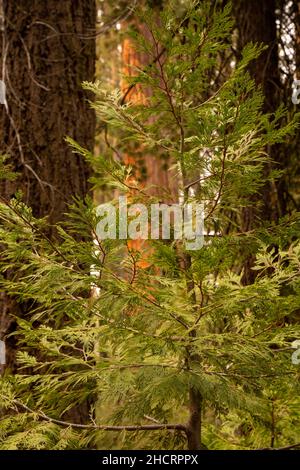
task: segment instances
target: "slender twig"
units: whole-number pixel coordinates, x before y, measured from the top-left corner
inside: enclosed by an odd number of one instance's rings
[[[124,11],[117,16],[101,26],[99,30],[92,31],[92,29],[90,34],[85,34],[73,32],[61,32],[54,28],[51,24],[41,21],[35,21],[31,23],[28,27],[29,28],[36,24],[39,25],[43,25],[47,27],[55,33],[47,38],[50,39],[56,36],[76,36],[82,40],[92,40],[101,35],[106,33],[117,24],[127,20],[131,15],[137,5],[137,0],[133,0],[132,4],[126,7]]]
[[[213,174],[206,175],[208,176],[198,178],[190,183],[186,184],[183,189],[186,190],[187,190],[196,184],[206,180],[216,175],[212,173]]]
[[[281,450],[287,450],[295,448],[300,447],[300,442],[298,443],[286,446],[276,448],[272,447],[263,448],[257,449],[255,450],[270,450],[274,451]]]
[[[14,404],[18,406],[31,413],[37,414],[41,419],[47,421],[51,423],[58,424],[67,427],[82,429],[92,429],[96,430],[117,431],[132,431],[155,430],[177,430],[186,432],[186,426],[178,423],[174,424],[163,424],[141,425],[119,425],[121,426],[107,425],[83,424],[73,423],[53,418],[47,415],[42,411],[37,411],[32,409],[18,400],[14,400]]]
[[[276,431],[275,412],[275,401],[274,397],[272,397],[271,402],[271,434],[270,447],[273,448],[274,448],[275,439],[276,435]]]
[[[222,194],[224,184],[225,172],[225,163],[227,155],[227,150],[225,132],[224,130],[223,143],[223,152],[221,162],[221,167],[220,184],[217,196],[211,209],[205,218],[206,221],[211,215],[212,215],[220,201]]]
[[[130,93],[135,87],[137,84],[135,83],[130,85],[129,85],[125,91],[119,102],[119,103],[122,107],[125,103],[127,98]],[[156,56],[150,64],[148,64],[147,68],[148,68],[154,65],[159,61],[162,56],[166,51],[166,48],[163,48]],[[142,71],[144,72],[147,70],[145,69]]]

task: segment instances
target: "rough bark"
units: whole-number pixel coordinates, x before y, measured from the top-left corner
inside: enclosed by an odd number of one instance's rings
[[[203,445],[201,443],[201,433],[202,415],[201,417],[202,409],[202,398],[200,392],[192,388],[189,392],[189,421],[187,426],[187,430],[188,450],[199,450],[203,449]]]
[[[133,157],[128,154],[124,156],[125,161],[135,167],[136,171],[136,176],[142,185],[149,188],[152,184],[152,188],[148,193],[153,195],[160,196],[164,202],[173,201],[177,200],[178,192],[177,183],[175,179],[175,174],[167,170],[173,164],[168,160],[161,158],[157,153],[153,154],[145,153],[141,147],[140,157]],[[122,52],[123,72],[125,76],[131,76],[136,74],[136,68],[142,69],[152,62],[153,58],[144,53],[137,51],[133,42],[130,38],[126,38],[123,42]],[[147,100],[152,91],[138,84],[127,94],[126,101],[147,105]],[[151,41],[151,36],[145,25],[137,24],[135,26],[141,34]],[[125,94],[128,86],[125,79],[122,85]]]
[[[295,34],[296,32],[295,39],[295,52],[296,72],[296,76],[299,81],[300,77],[300,1],[296,0],[294,0],[293,3],[293,9],[295,17]]]
[[[144,151],[142,146],[132,154],[129,152],[124,154],[123,157],[125,163],[132,166],[134,170],[134,177],[135,183],[143,187],[149,196],[157,196],[162,202],[169,203],[177,201],[178,195],[178,184],[175,177],[175,172],[168,171],[172,163],[170,159],[160,158],[157,151],[153,154]],[[136,68],[142,69],[152,62],[153,58],[148,55],[137,50],[136,46],[131,38],[125,38],[122,45],[122,63],[123,73],[125,77],[131,77],[136,74]],[[151,96],[151,90],[139,84],[135,85],[128,94],[129,86],[125,78],[121,84],[124,95],[126,97],[125,101],[130,101],[136,104],[142,104],[146,106],[149,96]],[[149,263],[147,259],[149,256],[149,245],[147,241],[139,240],[129,240],[128,245],[131,250],[142,252],[143,255],[136,265],[141,269],[149,267]],[[134,25],[137,30],[151,42],[151,36],[146,26],[135,21]]]
[[[2,105],[0,117],[0,131],[1,153],[9,153],[16,170],[21,173],[21,178],[13,185],[5,183],[1,188],[1,195],[9,198],[17,187],[22,189],[25,201],[31,206],[36,216],[49,215],[49,223],[59,221],[75,194],[82,196],[86,194],[88,188],[87,179],[90,171],[81,157],[73,155],[64,140],[65,136],[70,136],[86,147],[92,149],[94,136],[94,114],[87,101],[88,96],[81,85],[84,80],[93,80],[95,63],[95,40],[85,38],[95,27],[96,13],[94,0],[67,0],[60,2],[53,0],[3,0],[4,25],[1,63],[2,78],[6,83],[7,91],[8,113]]]
[[[276,10],[277,4],[276,0],[257,0],[251,1],[239,0],[233,3],[233,11],[236,22],[237,36],[237,54],[240,55],[243,48],[248,42],[263,44],[268,46],[257,59],[250,64],[249,70],[256,82],[261,87],[265,97],[264,106],[264,112],[271,113],[275,111],[280,104],[281,98],[281,89],[282,85],[280,80],[278,46],[276,26]],[[243,211],[242,230],[246,231],[251,230],[259,225],[261,221],[276,221],[287,213],[287,191],[285,179],[283,176],[274,183],[268,182],[257,196],[253,197],[252,205]],[[265,177],[269,174],[272,168],[284,169],[287,163],[283,145],[275,145],[267,149],[273,163],[265,166]],[[249,257],[244,267],[243,283],[247,284],[253,282],[256,273],[251,270],[255,258]]]
[[[89,167],[80,156],[73,154],[64,139],[68,135],[85,148],[93,149],[95,126],[95,116],[87,100],[91,98],[82,88],[82,82],[94,80],[95,56],[95,39],[96,9],[95,0],[66,0],[59,2],[55,0],[2,0],[1,57],[0,62],[1,79],[6,83],[8,107],[0,106],[0,153],[9,155],[9,161],[20,175],[15,182],[1,182],[0,189],[1,198],[10,199],[17,188],[22,190],[25,202],[31,207],[35,216],[40,217],[48,216],[49,224],[48,236],[53,236],[51,225],[61,220],[74,196],[84,197],[88,191]],[[14,371],[15,363],[15,345],[12,338],[6,336],[16,327],[11,315],[19,311],[15,302],[2,292],[0,299],[0,337],[6,339],[7,353],[7,367]],[[76,414],[72,417],[77,420]]]

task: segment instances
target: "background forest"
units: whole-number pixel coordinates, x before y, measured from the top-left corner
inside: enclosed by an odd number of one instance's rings
[[[0,0],[0,336],[1,342],[0,417],[0,449],[168,449],[211,450],[300,449],[300,242],[299,141],[300,73],[300,2],[295,0],[74,0]],[[103,219],[97,209],[110,201],[119,215],[118,196],[125,196],[130,204],[142,204],[150,210],[153,204],[200,204],[204,209],[204,245],[193,251],[172,229],[168,238],[130,240],[129,236],[100,237],[98,227]]]

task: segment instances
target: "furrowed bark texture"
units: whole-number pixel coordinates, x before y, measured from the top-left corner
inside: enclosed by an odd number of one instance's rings
[[[7,93],[7,107],[0,105],[0,154],[8,154],[9,161],[20,175],[15,182],[0,182],[0,195],[7,200],[12,197],[17,188],[22,190],[25,202],[32,208],[34,215],[38,217],[49,216],[49,227],[48,234],[51,238],[54,232],[50,225],[63,219],[65,213],[74,196],[84,197],[88,191],[89,167],[80,156],[73,154],[64,139],[68,135],[85,148],[93,150],[95,129],[95,116],[87,100],[92,98],[82,87],[82,81],[94,81],[95,59],[95,41],[96,5],[94,0],[2,0],[0,79],[5,82]],[[15,301],[1,291],[0,296],[0,329],[1,339],[5,338],[7,351],[6,366],[14,371],[16,343],[6,336],[16,328],[12,315],[26,312],[26,306],[17,306]],[[81,417],[73,415],[75,421]]]

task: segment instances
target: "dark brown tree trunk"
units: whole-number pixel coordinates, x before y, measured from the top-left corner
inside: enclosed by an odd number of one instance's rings
[[[2,198],[9,199],[17,188],[22,190],[25,202],[32,208],[34,215],[38,217],[49,216],[49,236],[54,235],[50,225],[62,219],[74,195],[84,197],[88,191],[89,168],[81,157],[73,154],[64,140],[66,136],[70,136],[84,147],[93,150],[95,127],[95,116],[88,103],[89,94],[82,89],[82,82],[94,80],[95,58],[95,37],[96,9],[95,0],[2,0],[2,13],[0,75],[0,79],[5,82],[7,93],[7,107],[0,105],[0,153],[9,155],[9,161],[21,176],[14,182],[1,182],[0,193]],[[11,315],[17,307],[5,294],[1,292],[0,305],[0,327],[1,339],[15,328]],[[7,366],[14,370],[14,345],[10,339],[6,340],[7,349]]]
[[[276,26],[276,17],[275,13],[276,7],[276,0],[254,0],[250,2],[247,0],[238,0],[233,3],[233,10],[236,21],[236,27],[238,32],[237,39],[237,50],[239,55],[244,46],[250,42],[261,43],[268,46],[266,50],[254,61],[250,64],[249,69],[255,79],[257,84],[262,86],[265,98],[265,111],[272,111],[277,108],[280,89],[280,80],[278,64],[278,46]]]
[[[295,31],[295,52],[296,72],[296,76],[299,81],[300,77],[300,1],[296,0],[294,0],[293,3],[293,9],[295,16]]]
[[[16,169],[23,175],[14,185],[6,184],[1,187],[1,195],[9,198],[17,187],[23,189],[25,201],[32,207],[35,216],[44,216],[49,214],[49,222],[53,223],[61,219],[62,215],[75,194],[84,196],[88,189],[87,179],[89,175],[88,167],[81,157],[73,155],[64,140],[65,136],[70,136],[86,147],[93,149],[95,119],[87,101],[88,95],[82,88],[82,81],[93,80],[95,63],[95,39],[90,39],[95,27],[96,11],[94,0],[67,0],[60,2],[53,0],[3,0],[4,27],[2,41],[2,54],[1,61],[2,79],[6,84],[7,92],[8,112],[2,105],[0,117],[0,131],[1,153],[9,153]]]
[[[201,436],[202,414],[202,397],[200,393],[196,390],[192,388],[189,393],[189,421],[187,426],[187,430],[188,450],[199,450],[203,449],[203,445],[201,443]]]
[[[281,84],[279,68],[279,60],[276,24],[276,10],[277,4],[276,0],[238,0],[233,3],[233,11],[236,22],[237,36],[237,54],[240,55],[244,46],[250,42],[268,45],[267,49],[255,60],[249,65],[249,70],[258,85],[262,87],[265,98],[264,105],[264,112],[272,114],[280,104],[281,99]],[[287,202],[286,198],[287,192],[285,178],[283,177],[273,183],[266,183],[260,194],[254,197],[252,205],[244,209],[242,224],[243,231],[251,230],[259,225],[261,221],[276,221],[287,212]],[[272,168],[278,169],[285,169],[286,163],[285,156],[282,145],[277,145],[266,149],[274,164],[265,166],[265,176],[268,176]],[[249,257],[245,264],[243,282],[247,284],[253,282],[256,273],[251,269],[255,258]]]

